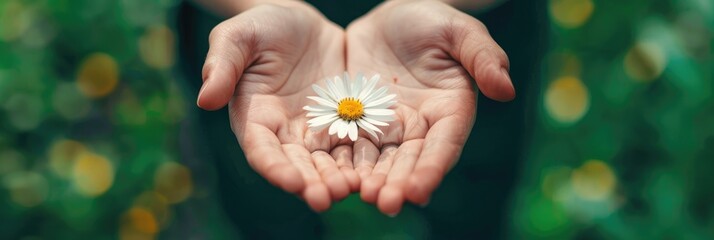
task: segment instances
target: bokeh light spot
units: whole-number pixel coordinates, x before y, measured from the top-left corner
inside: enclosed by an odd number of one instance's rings
[[[134,228],[141,232],[146,233],[153,234],[157,232],[158,226],[154,217],[152,213],[144,208],[135,207],[130,210],[128,214],[131,220],[133,228]]]
[[[167,225],[171,216],[171,213],[168,200],[162,195],[156,192],[152,191],[147,191],[138,196],[134,201],[134,206],[142,208],[147,210],[151,212],[157,223],[160,228]]]
[[[78,71],[77,82],[79,88],[83,94],[91,98],[98,98],[103,97],[111,93],[117,86],[119,75],[119,67],[116,61],[110,55],[103,53],[93,53],[85,58]]]
[[[155,235],[158,231],[158,226],[154,217],[151,212],[140,207],[132,207],[122,216],[119,234],[119,239],[126,240],[131,240],[154,239]]]
[[[140,126],[145,124],[147,121],[147,113],[144,107],[136,95],[132,90],[128,88],[122,90],[119,94],[119,102],[116,104],[114,118],[118,125]]]
[[[43,115],[44,104],[40,98],[34,95],[21,93],[17,93],[12,95],[5,103],[3,107],[8,112],[13,114],[7,114],[7,119],[12,126],[18,130],[23,131],[29,131],[35,129],[42,121],[44,116]]]
[[[557,199],[559,193],[563,187],[566,187],[569,182],[571,173],[571,168],[562,166],[563,167],[557,167],[550,169],[546,170],[544,175],[542,179],[541,189],[544,195],[549,198],[555,200]]]
[[[547,63],[548,71],[549,75],[553,77],[570,76],[580,76],[582,72],[582,64],[580,59],[577,55],[570,51],[559,51],[548,54],[547,59]]]
[[[532,233],[539,236],[557,236],[567,225],[569,220],[565,211],[561,206],[554,202],[542,197],[534,198],[529,202],[529,206],[527,214],[527,224],[525,227]]]
[[[167,27],[163,25],[156,25],[148,28],[144,35],[139,40],[140,58],[149,66],[158,69],[166,69],[173,65],[175,57],[174,48],[174,36],[172,31]]]
[[[590,160],[586,162],[579,168],[573,171],[571,178],[573,188],[578,196],[584,199],[594,201],[602,201],[608,199],[612,194],[616,185],[616,180],[615,175],[610,167],[605,163],[599,160]]]
[[[22,153],[12,149],[6,149],[1,151],[0,152],[0,176],[14,172],[22,170],[23,166],[23,157]]]
[[[5,187],[9,190],[11,198],[17,204],[24,207],[33,207],[38,205],[45,201],[47,197],[49,189],[48,181],[40,174],[35,172],[18,171],[10,174],[3,178]]]
[[[31,24],[32,20],[32,12],[30,11],[18,1],[14,1],[6,1],[0,2],[0,39],[7,41],[11,41],[16,39],[22,35],[28,28]]]
[[[553,20],[559,25],[564,28],[576,28],[582,26],[591,16],[594,10],[594,5],[592,0],[550,0],[549,4],[550,14]]]
[[[64,139],[61,139],[54,142],[51,147],[48,153],[48,157],[50,162],[50,169],[58,176],[63,178],[67,178],[71,176],[73,166],[80,156],[82,156],[87,153],[86,147],[82,144],[76,141]]]
[[[545,97],[545,108],[551,117],[561,123],[572,123],[577,121],[582,118],[589,108],[590,101],[588,91],[585,85],[577,78],[570,76],[565,76],[553,81],[548,87]]]
[[[653,80],[659,77],[665,68],[667,60],[662,47],[655,43],[642,41],[635,44],[626,54],[624,60],[624,68],[628,76],[635,80],[645,82]]]
[[[94,197],[101,195],[109,189],[113,183],[114,179],[114,170],[109,160],[102,156],[88,152],[81,155],[74,165],[72,178],[74,186],[79,193],[85,196]]]
[[[154,180],[154,186],[156,191],[166,197],[169,202],[173,204],[181,202],[188,198],[192,192],[193,188],[192,176],[190,170],[184,166],[178,163],[169,161],[171,162],[166,162],[159,166],[156,172]]]
[[[56,87],[52,96],[52,104],[53,108],[59,115],[68,120],[75,120],[84,118],[89,113],[91,105],[87,98],[83,96],[75,84],[67,83],[60,83]]]

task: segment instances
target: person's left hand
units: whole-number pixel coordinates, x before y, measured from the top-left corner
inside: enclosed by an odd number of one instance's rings
[[[443,3],[435,1],[389,1],[379,6],[347,28],[347,69],[351,72],[379,73],[384,77],[386,84],[399,98],[395,105],[396,119],[384,132],[384,136],[381,140],[360,138],[354,145],[354,166],[362,179],[361,196],[366,202],[375,203],[383,213],[391,215],[397,214],[405,200],[422,205],[427,203],[432,193],[459,157],[475,119],[476,101],[473,83],[474,78],[479,88],[487,97],[501,101],[514,99],[515,92],[508,73],[508,60],[505,53],[490,36],[484,25],[477,20]]]

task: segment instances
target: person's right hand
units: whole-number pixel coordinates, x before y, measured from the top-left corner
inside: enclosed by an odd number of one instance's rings
[[[274,185],[302,197],[313,210],[322,211],[329,208],[332,201],[344,198],[351,192],[359,189],[360,180],[352,165],[351,142],[342,142],[334,136],[328,136],[327,131],[313,132],[307,128],[307,119],[302,107],[311,103],[306,97],[314,94],[311,85],[327,77],[343,73],[345,69],[344,30],[325,19],[317,10],[301,2],[286,1],[278,5],[265,4],[254,7],[220,24],[213,29],[209,38],[210,47],[203,69],[203,84],[197,102],[199,107],[209,110],[219,109],[229,103],[231,126],[252,168]]]

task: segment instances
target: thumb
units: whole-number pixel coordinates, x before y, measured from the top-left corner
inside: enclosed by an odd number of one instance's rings
[[[479,21],[463,13],[459,13],[452,23],[451,36],[452,45],[451,54],[469,73],[475,80],[480,91],[489,98],[499,101],[509,101],[515,98],[515,90],[509,75],[509,61],[507,56],[503,49],[492,39],[486,27]]]
[[[250,21],[245,21],[241,19],[241,14],[231,19],[225,21],[214,28],[209,35],[209,50],[202,71],[203,83],[197,99],[197,103],[198,107],[208,110],[216,110],[221,108],[228,104],[234,93],[236,86],[244,71],[249,65],[253,54],[252,50],[255,43],[255,28],[250,25]]]

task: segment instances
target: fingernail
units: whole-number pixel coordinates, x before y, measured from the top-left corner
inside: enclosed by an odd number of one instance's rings
[[[508,87],[510,87],[510,92],[514,93],[513,94],[508,100],[511,100],[515,98],[515,87],[512,82],[509,72],[507,68],[503,67],[504,68],[501,68],[502,73],[507,80]]]
[[[399,214],[397,213],[393,213],[391,214],[387,214],[388,217],[393,218],[397,218],[395,217]]]
[[[203,92],[204,92],[206,84],[205,81],[204,83],[201,87],[199,91],[199,93],[196,100],[196,105],[201,108],[203,108],[200,104],[200,100]]]
[[[503,68],[502,66],[501,71],[504,75],[510,79],[510,75],[508,69],[507,70],[504,66]]]

